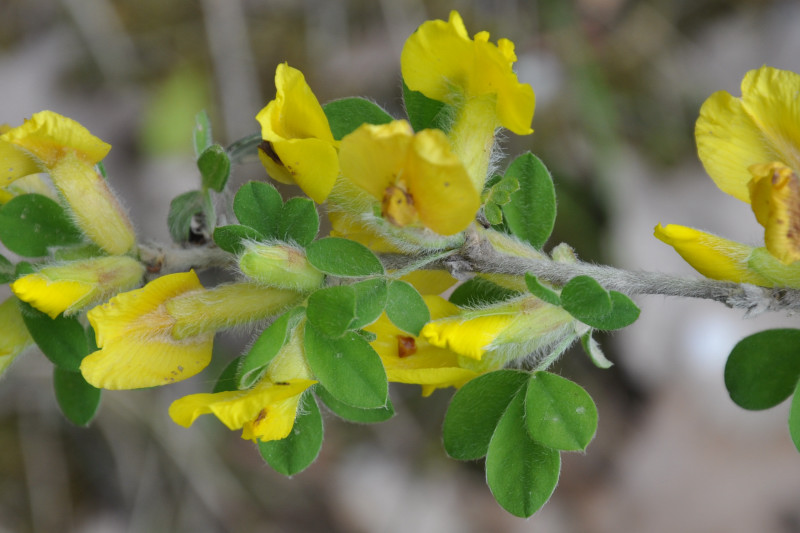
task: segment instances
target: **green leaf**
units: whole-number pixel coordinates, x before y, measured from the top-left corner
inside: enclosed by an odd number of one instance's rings
[[[340,140],[346,135],[355,130],[364,123],[377,125],[391,122],[394,118],[374,102],[359,97],[350,97],[329,102],[322,107],[328,121],[335,140]]]
[[[55,396],[58,404],[65,417],[74,424],[80,426],[87,426],[93,419],[98,409],[101,396],[101,390],[87,383],[80,372],[74,372],[55,366],[53,375]]]
[[[15,273],[16,267],[8,259],[1,255],[0,256],[0,284],[9,283],[15,279]]]
[[[386,407],[388,399],[388,385],[385,371],[379,356],[365,340],[353,331],[336,340],[326,336],[309,323],[305,328],[305,349],[307,359],[313,373],[323,387],[341,402],[353,407],[372,409]]]
[[[356,292],[350,285],[339,285],[320,289],[311,294],[308,299],[306,315],[309,323],[316,327],[320,332],[329,337],[341,337],[347,330],[351,329],[356,317]]]
[[[424,129],[438,129],[447,133],[452,123],[452,117],[454,110],[451,106],[439,101],[428,98],[420,92],[411,90],[407,86],[403,80],[403,97],[405,109],[411,125],[414,131],[420,131]]]
[[[195,127],[193,131],[193,144],[196,157],[198,157],[208,148],[212,145],[212,131],[209,117],[206,111],[202,110],[195,115]]]
[[[283,210],[283,201],[277,190],[272,185],[262,182],[250,181],[240,187],[235,196],[233,204],[233,210],[239,222],[258,231],[266,238],[277,238],[278,229]]]
[[[525,273],[525,280],[528,290],[535,296],[541,300],[552,305],[557,306],[561,306],[561,299],[558,293],[552,289],[542,284],[537,277],[529,273]]]
[[[727,361],[724,374],[725,385],[733,401],[744,409],[759,410],[770,408],[780,403],[789,397],[795,389],[800,378],[800,329],[772,329],[753,334],[740,341],[732,350]]]
[[[218,192],[222,191],[230,176],[231,164],[230,158],[224,148],[218,144],[214,144],[205,149],[198,158],[197,162],[197,166],[202,178],[202,185],[204,189],[212,189]]]
[[[388,298],[386,304],[386,313],[391,322],[400,329],[413,335],[418,336],[422,328],[430,319],[430,313],[422,297],[412,285],[404,281],[394,280],[388,285]]]
[[[610,368],[614,363],[607,359],[596,340],[592,336],[592,332],[590,331],[581,337],[581,343],[584,350],[591,360],[598,368],[605,369]]]
[[[492,436],[499,421],[511,401],[528,380],[530,374],[515,370],[498,370],[478,377],[466,383],[454,396],[448,408],[443,425],[443,441],[446,452],[453,458],[463,460],[474,460],[486,455]]]
[[[563,308],[580,321],[592,327],[603,330],[611,330],[623,328],[633,323],[638,318],[640,310],[630,298],[616,291],[607,291],[599,283],[589,276],[579,276],[574,278],[563,287],[560,296]]]
[[[49,247],[64,246],[81,243],[83,239],[80,231],[76,228],[63,208],[50,198],[37,194],[24,194],[13,198],[0,208],[0,241],[11,251],[24,257],[38,257],[47,255]]]
[[[505,205],[511,201],[511,195],[520,189],[519,181],[514,176],[505,176],[495,182],[489,190],[488,199],[498,206]]]
[[[536,372],[529,378],[525,400],[525,417],[530,437],[545,446],[559,450],[574,451],[585,450],[595,434],[597,427],[598,413],[593,400],[583,388],[571,381],[554,374],[546,372]]]
[[[315,392],[319,398],[332,412],[341,418],[350,421],[358,423],[376,423],[385,421],[394,416],[395,412],[391,402],[387,397],[387,405],[372,409],[363,409],[350,406],[338,400],[323,387],[318,385],[315,388]]]
[[[319,227],[319,217],[314,203],[311,199],[298,197],[289,199],[282,208],[276,235],[277,239],[289,242],[294,242],[303,247],[311,243],[318,233]]]
[[[363,277],[384,274],[384,268],[377,256],[362,244],[344,238],[328,237],[310,243],[306,249],[307,258],[312,265],[324,273],[344,277]]]
[[[238,370],[241,364],[241,356],[230,361],[225,367],[218,378],[212,390],[213,393],[235,391],[239,390],[237,386],[238,384],[237,376]]]
[[[323,439],[323,425],[320,410],[312,394],[307,393],[302,396],[293,428],[288,436],[283,439],[264,442],[258,441],[259,451],[264,460],[279,473],[289,476],[299,473],[308,467],[317,457],[321,448]]]
[[[101,390],[87,383],[80,372],[74,372],[55,366],[53,375],[55,396],[62,412],[69,421],[78,426],[87,426],[95,416],[99,406],[101,395]]]
[[[485,465],[487,482],[494,497],[503,508],[515,516],[528,517],[532,515],[544,505],[552,494],[558,481],[560,472],[560,455],[558,451],[541,445],[530,438],[525,428],[524,390],[519,390],[508,405],[499,421],[489,444]]]
[[[181,243],[188,242],[191,234],[193,220],[196,214],[203,213],[204,209],[204,196],[202,192],[198,190],[192,190],[184,193],[174,198],[171,202],[167,219],[169,231],[174,242]]]
[[[800,379],[795,388],[791,405],[788,423],[791,437],[798,451],[800,451]]]
[[[526,153],[516,158],[508,168],[505,174],[505,179],[514,178],[519,182],[519,189],[512,193],[510,201],[501,207],[508,226],[515,236],[531,244],[534,248],[541,249],[551,234],[554,226],[556,211],[556,200],[554,187],[549,171],[537,157],[530,153]]]
[[[350,329],[360,329],[376,321],[380,316],[386,306],[388,293],[386,280],[379,278],[377,279],[369,279],[350,285],[355,292],[356,300],[356,316],[354,321],[350,324]]]
[[[484,215],[489,223],[493,226],[499,225],[503,223],[502,210],[498,205],[491,201],[487,201],[484,205]]]
[[[59,315],[54,319],[24,302],[20,302],[21,315],[29,333],[46,357],[57,366],[65,370],[73,372],[79,372],[82,359],[90,353],[85,330],[77,318]]]
[[[503,287],[485,278],[479,276],[475,276],[457,287],[452,293],[449,299],[450,302],[461,307],[469,307],[490,305],[499,302],[518,296],[519,292]]]
[[[264,236],[258,231],[249,226],[239,225],[229,225],[218,227],[214,230],[213,237],[215,242],[219,248],[234,254],[239,255],[244,251],[244,247],[241,243],[242,240],[254,240],[259,241],[264,239]]]
[[[241,363],[237,370],[237,389],[245,389],[252,387],[263,375],[272,360],[289,340],[292,331],[302,318],[304,314],[304,307],[296,307],[280,316],[267,328],[263,331],[249,349],[241,358]]]

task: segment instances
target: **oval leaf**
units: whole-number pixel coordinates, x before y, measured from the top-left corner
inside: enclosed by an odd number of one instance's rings
[[[323,425],[320,410],[312,394],[304,394],[298,407],[297,414],[293,427],[289,435],[285,439],[263,442],[259,441],[258,446],[261,456],[273,469],[282,474],[289,476],[299,473],[308,467],[318,456],[323,440]]]
[[[351,324],[355,321],[356,305],[356,292],[351,286],[342,285],[319,289],[309,296],[306,313],[308,322],[328,337],[341,337],[347,330],[351,329]]]
[[[487,279],[480,276],[475,276],[460,285],[454,290],[449,298],[450,302],[461,307],[471,307],[488,305],[509,299],[520,294],[516,291],[501,286]]]
[[[529,273],[525,273],[525,279],[526,285],[529,291],[535,296],[541,300],[552,305],[557,306],[561,306],[561,300],[559,294],[552,289],[542,284],[537,277]]]
[[[523,387],[528,379],[529,374],[515,370],[499,370],[479,376],[465,384],[454,396],[448,408],[443,425],[443,441],[446,452],[455,459],[466,460],[477,459],[486,455],[490,441],[500,418],[519,389]]]
[[[238,221],[242,224],[256,230],[266,238],[277,238],[278,227],[283,207],[283,201],[277,190],[272,185],[262,182],[251,181],[241,186],[234,197],[233,208]]]
[[[754,334],[740,341],[733,349],[727,361],[724,374],[726,388],[734,402],[745,409],[758,410],[770,408],[782,402],[792,394],[800,377],[800,329],[771,329]]]
[[[218,247],[224,250],[237,255],[241,254],[244,250],[242,243],[243,240],[254,240],[259,241],[264,239],[264,236],[258,231],[249,226],[239,225],[228,225],[219,227],[214,230],[213,238]]]
[[[579,320],[605,317],[612,311],[611,295],[595,280],[588,276],[577,276],[569,281],[562,289],[560,298],[564,309]]]
[[[558,482],[560,471],[560,455],[558,451],[540,444],[531,439],[525,427],[525,389],[520,389],[513,398],[499,420],[488,447],[485,467],[488,485],[494,497],[502,507],[515,516],[530,517],[548,501]]]
[[[80,426],[87,426],[94,417],[98,409],[101,396],[101,390],[87,383],[80,372],[74,372],[55,366],[54,371],[54,391],[59,407],[67,419],[74,424]]]
[[[318,385],[315,388],[315,392],[319,398],[331,411],[342,419],[358,423],[376,423],[385,421],[394,416],[395,412],[391,401],[387,398],[387,404],[382,407],[371,409],[363,409],[350,406],[338,400],[323,387]]]
[[[304,247],[311,243],[318,233],[319,227],[319,217],[314,202],[307,198],[291,198],[286,202],[281,211],[281,215],[279,219],[276,237],[279,240],[296,243],[301,246]]]
[[[354,321],[351,325],[351,329],[360,329],[376,321],[380,316],[386,306],[388,293],[386,281],[383,279],[369,279],[351,285],[356,294],[356,316]]]
[[[244,389],[252,387],[262,376],[269,364],[288,340],[291,332],[303,315],[303,307],[298,307],[291,310],[281,316],[262,332],[247,352],[241,358],[241,363],[237,370],[237,389]]]
[[[348,405],[364,409],[372,409],[386,407],[388,399],[388,386],[386,374],[380,358],[367,341],[354,332],[349,332],[340,338],[334,339],[326,336],[315,328],[312,324],[306,324],[304,337],[306,357],[313,373],[325,389],[339,401]]]
[[[526,153],[517,157],[508,168],[505,174],[505,179],[512,178],[517,180],[519,188],[510,194],[510,201],[502,205],[502,210],[508,227],[515,236],[530,243],[534,248],[541,249],[549,237],[553,229],[556,215],[556,197],[553,183],[550,173],[542,161],[531,153]]]
[[[455,110],[451,107],[442,102],[428,98],[420,92],[409,89],[403,80],[403,94],[404,106],[411,125],[414,131],[420,131],[424,129],[438,129],[447,133],[452,123],[452,117]]]
[[[231,164],[230,158],[224,148],[218,144],[214,144],[205,149],[198,158],[197,163],[197,167],[201,174],[203,188],[206,189],[210,188],[218,192],[222,191],[230,176]]]
[[[547,372],[536,372],[529,379],[525,398],[526,422],[529,434],[533,439],[545,446],[559,450],[573,451],[584,450],[595,435],[598,416],[596,407],[590,396],[583,388],[569,380]]]
[[[328,237],[313,242],[306,248],[307,258],[312,265],[324,273],[344,277],[361,277],[384,274],[384,269],[380,261],[375,254],[362,244],[344,238]]]
[[[394,280],[388,285],[388,296],[386,304],[386,313],[391,322],[400,329],[413,335],[418,336],[422,328],[430,319],[430,313],[422,297],[412,285],[404,281]]]
[[[364,123],[377,125],[391,122],[394,118],[376,104],[363,98],[352,97],[331,101],[323,106],[323,110],[329,122],[332,134],[336,140],[340,140],[346,135],[352,132]]]
[[[188,242],[191,236],[193,220],[196,215],[204,212],[204,205],[205,201],[203,193],[197,190],[186,192],[176,197],[171,201],[168,216],[168,228],[171,236],[174,241],[180,243]]]
[[[13,198],[0,208],[0,241],[11,251],[24,257],[38,257],[47,255],[49,247],[73,245],[82,242],[82,236],[62,207],[56,202],[45,196],[37,194],[24,194]]]

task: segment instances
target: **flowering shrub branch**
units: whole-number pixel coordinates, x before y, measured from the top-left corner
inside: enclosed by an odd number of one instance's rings
[[[556,216],[555,188],[548,168],[533,153],[520,154],[501,171],[497,133],[502,127],[518,135],[530,135],[535,103],[534,89],[516,79],[514,43],[481,32],[470,38],[457,12],[445,20],[426,21],[407,41],[400,59],[407,118],[397,119],[369,100],[351,97],[321,105],[300,71],[284,63],[275,70],[276,97],[255,116],[262,130],[225,148],[214,143],[207,115],[198,113],[194,137],[200,186],[173,199],[167,221],[174,244],[140,243],[131,221],[107,183],[102,160],[111,148],[72,119],[44,110],[16,128],[0,126],[0,241],[22,259],[15,264],[0,256],[0,278],[15,294],[0,305],[0,372],[34,343],[54,365],[54,390],[65,416],[80,426],[92,422],[103,390],[147,388],[189,379],[210,365],[216,331],[243,327],[258,333],[244,353],[229,363],[212,390],[181,397],[168,408],[174,423],[189,428],[199,416],[211,415],[255,444],[264,460],[279,472],[293,476],[313,463],[324,440],[320,403],[339,417],[361,423],[379,423],[394,415],[389,382],[420,385],[423,397],[440,388],[457,388],[443,425],[443,443],[449,456],[466,461],[485,457],[487,484],[500,505],[517,516],[530,516],[546,503],[559,481],[561,452],[584,451],[594,437],[599,414],[584,388],[547,370],[576,341],[599,368],[610,367],[592,332],[621,329],[635,323],[641,311],[628,296],[650,294],[709,299],[752,313],[800,308],[800,184],[797,177],[800,115],[787,101],[800,91],[800,76],[767,67],[746,74],[741,99],[717,92],[702,107],[696,133],[701,160],[721,190],[750,203],[765,232],[765,247],[753,247],[678,225],[658,225],[654,233],[709,279],[687,279],[659,273],[629,271],[582,262],[567,243],[545,250]],[[793,396],[788,429],[800,449],[800,329],[764,331],[741,341],[730,355],[724,379],[734,401],[747,409],[765,409]],[[228,190],[232,165],[257,155],[272,180],[299,187],[303,195],[286,199],[266,180],[247,182],[234,193],[230,225],[216,214],[215,194]],[[234,273],[234,280],[205,288],[194,271],[222,267]],[[320,215],[329,217],[331,233],[320,236]]]

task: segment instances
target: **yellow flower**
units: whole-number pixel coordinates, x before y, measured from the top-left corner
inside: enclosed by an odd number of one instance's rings
[[[800,109],[796,104],[796,96],[800,90],[800,74],[764,66],[746,73],[741,85],[742,97],[737,98],[724,91],[715,92],[702,106],[695,130],[698,154],[708,174],[722,191],[750,204],[758,222],[765,228],[766,256],[763,248],[755,248],[681,226],[656,227],[656,237],[673,246],[687,262],[707,277],[768,286],[800,287],[800,185],[797,174],[800,169]]]
[[[110,389],[128,389],[162,385],[185,379],[198,373],[207,366],[211,358],[214,333],[220,329],[263,320],[298,302],[302,297],[293,291],[268,288],[248,283],[222,285],[208,290],[203,288],[194,272],[167,275],[154,280],[141,289],[119,294],[106,303],[91,310],[87,316],[95,331],[99,350],[86,357],[82,362],[81,370],[86,380],[96,387]]]
[[[342,176],[368,193],[378,205],[383,218],[396,227],[426,227],[441,235],[449,236],[464,230],[473,221],[480,204],[480,197],[459,159],[450,149],[446,136],[440,130],[423,130],[415,135],[406,121],[395,121],[382,125],[363,125],[342,140],[340,154]]]
[[[457,11],[451,11],[449,21],[436,20],[424,22],[406,42],[401,55],[401,67],[404,80],[409,88],[422,93],[429,98],[449,104],[454,110],[448,135],[457,154],[466,168],[475,188],[481,191],[486,180],[497,128],[502,126],[520,135],[530,134],[535,105],[535,94],[530,86],[519,82],[511,67],[516,60],[513,42],[501,38],[496,45],[490,42],[488,32],[480,32],[471,40]]]
[[[535,94],[530,86],[519,82],[511,67],[517,59],[513,42],[501,38],[496,45],[489,41],[489,33],[484,31],[476,34],[474,40],[470,39],[460,15],[456,11],[452,11],[447,22],[440,20],[426,21],[406,42],[401,55],[401,68],[404,80],[410,89],[422,92],[427,97],[456,106],[466,99],[484,97],[492,99],[499,124],[517,134],[524,135],[532,133],[531,125],[535,104]]]
[[[654,234],[660,240],[670,245],[694,268],[704,276],[714,279],[769,286],[774,285],[762,276],[748,268],[748,262],[755,248],[692,228],[678,225],[670,224],[664,226],[660,224],[656,226]]]
[[[34,341],[29,334],[21,315],[18,303],[16,298],[10,297],[5,300],[0,306],[0,375],[2,375],[19,355],[28,347],[32,345]]]
[[[275,78],[277,93],[275,99],[267,104],[255,117],[261,125],[263,142],[259,150],[259,157],[272,178],[282,183],[296,184],[317,203],[323,203],[333,187],[339,171],[336,145],[326,116],[316,97],[311,90],[301,72],[284,63],[277,66]]]
[[[313,379],[304,357],[302,346],[302,336],[297,332],[302,328],[296,328],[290,340],[280,351],[272,361],[264,377],[252,389],[188,395],[173,402],[169,409],[169,413],[174,422],[184,427],[188,427],[202,414],[213,414],[231,430],[243,429],[242,439],[267,441],[283,439],[288,436],[294,424],[300,399],[304,391],[317,382]]]
[[[85,379],[95,387],[109,389],[130,389],[163,385],[191,377],[206,367],[211,360],[214,332],[206,332],[193,337],[177,339],[172,334],[177,319],[166,310],[166,303],[177,296],[203,290],[195,272],[168,275],[154,280],[141,289],[119,294],[103,305],[94,308],[88,314],[89,321],[94,329],[99,350],[85,357],[81,365],[81,371]]]
[[[539,351],[546,350],[563,341],[576,338],[581,325],[571,315],[561,308],[551,305],[531,296],[524,296],[477,309],[462,309],[458,314],[432,320],[422,328],[420,336],[432,345],[448,349],[470,359],[481,361],[491,352],[492,358],[488,363],[493,364],[499,361],[503,364]]]
[[[6,186],[16,179],[31,174],[33,169],[30,162],[35,163],[35,171],[46,171],[71,208],[78,226],[92,241],[111,254],[125,254],[135,246],[135,236],[131,224],[122,208],[103,178],[98,175],[94,167],[110,151],[110,145],[95,137],[85,128],[73,120],[49,111],[43,111],[35,114],[20,126],[7,131],[0,136],[0,158],[3,162],[0,186]],[[21,163],[22,157],[29,160],[27,164]]]
[[[384,313],[377,321],[365,328],[378,337],[370,344],[380,356],[384,365],[389,381],[422,385],[422,396],[429,396],[436,388],[460,387],[471,379],[478,376],[479,372],[461,366],[459,354],[444,348],[434,346],[421,336],[416,338],[394,326]],[[440,318],[458,313],[458,307],[437,296],[424,296],[425,300],[433,318]]]
[[[11,289],[19,299],[46,313],[52,318],[62,313],[68,315],[76,313],[92,305],[96,304],[121,291],[130,289],[139,284],[144,274],[144,267],[137,261],[127,256],[112,256],[87,259],[43,267],[34,273],[21,277],[11,284]]]

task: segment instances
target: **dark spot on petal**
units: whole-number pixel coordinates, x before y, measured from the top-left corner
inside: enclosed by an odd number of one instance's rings
[[[283,166],[283,164],[281,160],[277,154],[274,150],[271,143],[267,141],[263,141],[259,144],[258,148],[264,152],[269,158],[277,164]]]
[[[409,336],[398,336],[398,357],[402,358],[410,356],[416,353],[417,351],[416,343],[414,338]]]

